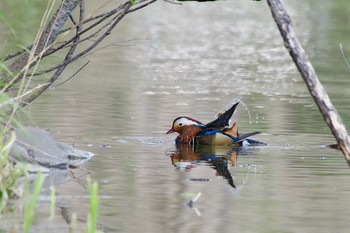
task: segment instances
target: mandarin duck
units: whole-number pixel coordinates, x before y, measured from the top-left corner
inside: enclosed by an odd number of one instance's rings
[[[214,145],[223,146],[227,145],[231,145],[242,146],[246,144],[257,145],[264,145],[264,143],[248,138],[261,132],[255,132],[244,134],[239,134],[237,125],[235,122],[230,128],[229,122],[235,110],[239,103],[238,101],[229,109],[223,113],[219,113],[217,119],[211,122],[204,124],[199,121],[189,117],[181,116],[174,119],[171,129],[167,131],[167,135],[168,134],[176,132],[179,134],[175,140],[176,144],[193,144]]]

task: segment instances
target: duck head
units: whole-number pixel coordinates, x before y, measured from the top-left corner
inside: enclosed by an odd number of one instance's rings
[[[167,135],[168,134],[176,132],[180,134],[179,135],[176,139],[177,144],[178,143],[189,143],[194,139],[197,134],[203,130],[207,126],[192,118],[188,117],[182,117],[184,116],[174,119],[171,129],[167,131]]]

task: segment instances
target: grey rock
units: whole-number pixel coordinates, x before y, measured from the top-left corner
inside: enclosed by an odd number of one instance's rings
[[[14,130],[16,137],[16,139],[11,149],[10,154],[10,158],[17,162],[23,162],[42,166],[48,168],[59,168],[64,169],[70,166],[76,167],[79,166],[89,159],[95,155],[90,152],[78,149],[72,146],[56,141],[50,132],[41,129],[29,127],[25,127],[23,128],[18,128]]]

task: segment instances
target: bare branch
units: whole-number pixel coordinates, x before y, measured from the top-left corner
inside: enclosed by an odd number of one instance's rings
[[[279,29],[284,41],[284,43],[303,78],[307,86],[325,121],[332,132],[349,166],[350,166],[350,139],[345,126],[335,108],[331,102],[327,93],[318,79],[315,71],[298,40],[292,25],[292,20],[284,8],[280,0],[267,0],[273,17]]]
[[[35,49],[34,55],[41,54],[43,50],[47,49],[47,45],[51,45],[56,39],[63,27],[66,21],[71,13],[76,7],[79,1],[80,0],[63,0],[63,1],[60,7],[56,12],[53,17],[46,29],[41,35],[37,47],[33,49]],[[28,64],[29,60],[29,54],[25,53],[22,56],[12,63],[9,67],[12,72],[16,73],[22,71]],[[7,75],[3,73],[0,81],[4,82],[9,83],[8,87],[2,90],[5,91],[14,84],[20,80],[23,76],[22,72],[14,78],[10,79]],[[31,61],[30,67],[36,63],[38,61]]]
[[[0,57],[0,60],[6,61],[18,56],[22,54],[31,50],[32,49],[32,45],[24,49],[11,53],[4,57]]]
[[[56,71],[50,79],[49,81],[50,85],[46,86],[44,86],[34,93],[23,102],[20,103],[21,108],[22,107],[26,105],[31,102],[43,93],[61,74],[67,65],[81,57],[90,51],[98,45],[104,38],[110,34],[113,29],[126,14],[128,9],[132,6],[130,2],[127,2],[122,5],[122,12],[116,17],[114,22],[102,36],[90,46],[86,49],[80,53],[74,56],[73,55],[74,49],[75,51],[75,46],[72,46],[61,65],[58,67]]]
[[[143,4],[141,4],[141,5],[136,7],[129,10],[128,11],[127,13],[130,13],[136,11],[145,7],[157,1],[158,0],[152,0],[147,2]]]
[[[0,91],[11,93],[9,90],[15,90],[18,86],[17,82],[25,77],[29,77],[26,86],[28,86],[33,76],[37,76],[54,71],[51,77],[46,81],[45,85],[36,87],[34,91],[29,94],[22,96],[24,99],[19,101],[19,106],[22,107],[30,103],[39,96],[51,85],[56,81],[68,65],[78,59],[88,54],[106,38],[120,21],[127,14],[143,8],[158,0],[144,0],[140,3],[134,6],[128,0],[114,9],[96,16],[91,15],[85,17],[85,0],[63,0],[59,10],[58,9],[41,35],[39,41],[28,47],[32,50],[31,54],[24,49],[4,57],[3,60],[9,60],[18,57],[9,67],[8,72],[4,71],[0,76],[0,81],[8,84]],[[49,68],[43,69],[39,72],[35,72],[40,60],[57,52],[68,48],[66,55],[61,62]],[[82,51],[76,52],[77,46],[89,40],[89,46],[85,47]],[[72,13],[79,3],[79,20],[73,18]],[[75,26],[63,29],[64,24],[69,18]],[[72,78],[88,64],[86,64],[74,74],[63,82],[57,85],[61,85]],[[69,34],[71,38],[61,40]],[[82,27],[90,23],[86,28]],[[71,34],[75,28],[75,34]],[[31,73],[27,72],[33,68]],[[13,79],[9,74],[13,74]],[[94,37],[94,41],[90,40]]]

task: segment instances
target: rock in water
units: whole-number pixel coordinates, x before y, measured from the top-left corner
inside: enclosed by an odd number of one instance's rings
[[[14,160],[20,162],[24,162],[32,164],[37,164],[49,168],[60,168],[64,169],[70,166],[76,167],[82,164],[86,161],[90,159],[94,154],[90,152],[86,151],[80,150],[72,146],[56,141],[50,132],[41,129],[28,127],[20,128],[14,130],[16,136],[16,140],[13,145],[10,152],[10,157]]]

